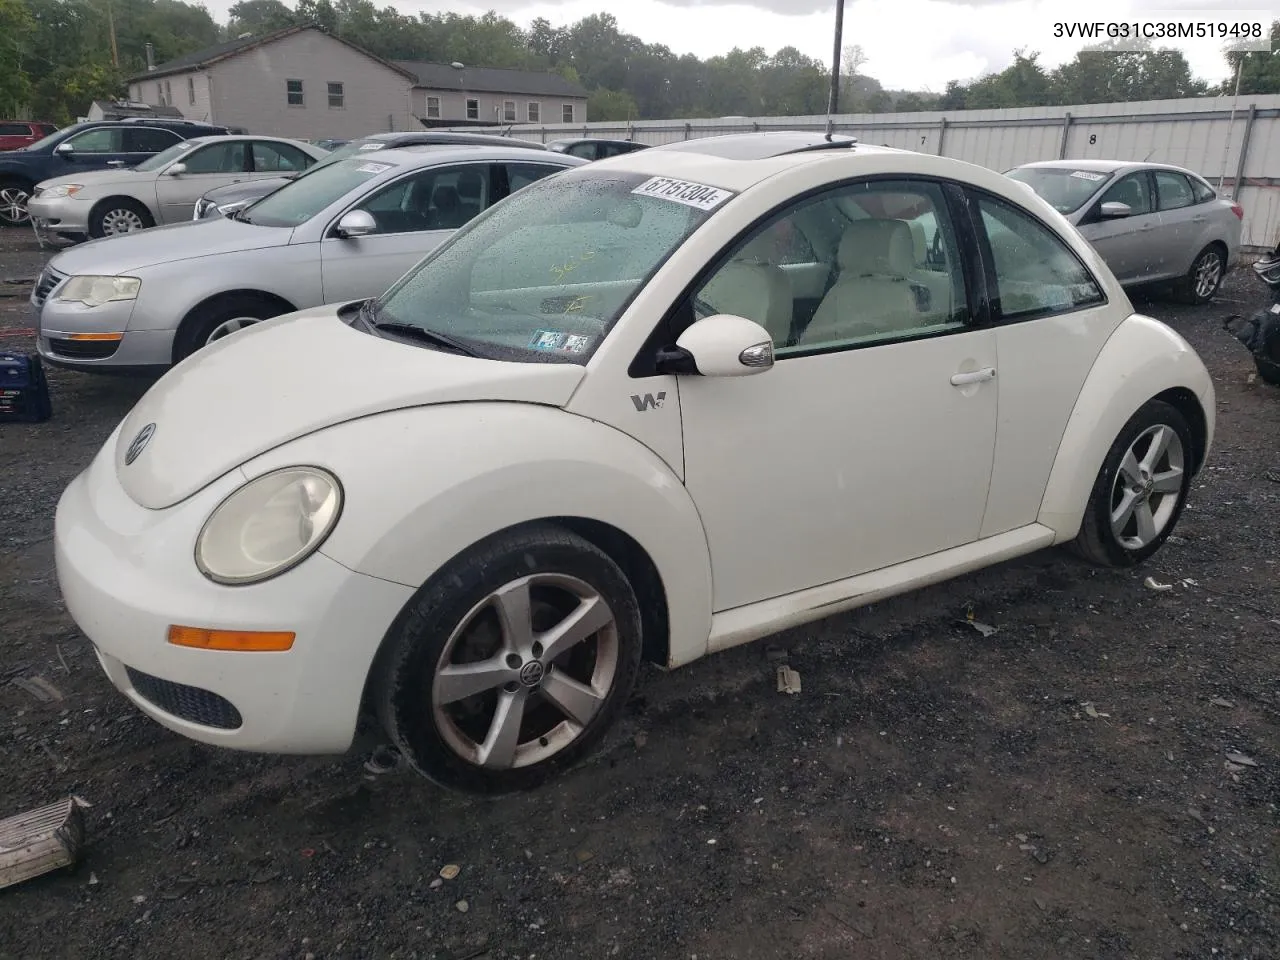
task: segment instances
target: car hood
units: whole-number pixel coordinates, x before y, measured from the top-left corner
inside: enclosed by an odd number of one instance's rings
[[[120,482],[133,501],[151,510],[173,506],[253,458],[297,438],[343,422],[403,408],[472,401],[505,401],[564,406],[585,374],[585,368],[575,364],[521,363],[472,358],[375,336],[342,321],[337,307],[328,306],[275,318],[216,342],[171,369],[145,394],[123,422],[112,453]],[[144,444],[131,463],[127,462],[130,446]]]
[[[204,198],[219,205],[244,199],[262,197],[291,182],[291,178],[283,177],[272,177],[225,185],[211,190],[204,194]]]
[[[51,259],[49,267],[65,275],[124,275],[153,265],[286,245],[293,234],[290,228],[263,227],[228,219],[203,221],[186,221],[96,240],[70,248]]]
[[[135,183],[147,178],[149,174],[122,169],[109,169],[84,171],[77,174],[65,175],[41,181],[38,185],[43,188],[56,185],[67,184],[78,184],[88,187],[97,187],[117,183]]]

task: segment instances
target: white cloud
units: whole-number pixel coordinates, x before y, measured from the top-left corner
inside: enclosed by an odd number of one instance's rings
[[[1115,22],[1153,11],[1200,10],[1218,20],[1227,4],[1232,11],[1253,10],[1268,22],[1273,15],[1259,0],[1075,0],[1069,5],[1053,0],[847,0],[844,17],[844,43],[861,45],[869,59],[863,70],[891,89],[928,89],[939,93],[950,79],[965,80],[1000,69],[1011,62],[1014,49],[1042,52],[1041,63],[1051,67],[1071,59],[1083,43],[1053,37],[1053,26],[1058,21]],[[761,46],[771,52],[789,44],[826,64],[831,58],[834,0],[632,0],[624,5],[591,0],[391,0],[405,14],[446,10],[478,15],[494,8],[523,26],[539,16],[561,26],[595,13],[612,12],[622,29],[647,42],[665,44],[677,54],[691,53],[706,58],[739,47]],[[1219,47],[1209,41],[1179,45],[1198,77],[1217,82],[1229,69]],[[209,0],[210,11],[223,20],[231,0]]]

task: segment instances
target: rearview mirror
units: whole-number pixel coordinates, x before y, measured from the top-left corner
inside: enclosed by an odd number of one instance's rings
[[[1126,203],[1115,201],[1109,201],[1102,204],[1100,210],[1101,216],[1108,219],[1115,218],[1124,218],[1132,215],[1133,211],[1132,207]]]
[[[166,170],[166,175],[177,177],[183,175],[188,170],[185,164],[181,162],[177,162],[170,165]]]
[[[695,322],[677,340],[677,353],[691,361],[697,373],[706,376],[746,376],[764,372],[773,365],[773,338],[763,327],[751,320],[731,314],[717,314]]]
[[[337,224],[336,233],[340,238],[347,239],[363,236],[374,233],[377,228],[376,222],[371,214],[363,210],[352,210],[345,214]]]

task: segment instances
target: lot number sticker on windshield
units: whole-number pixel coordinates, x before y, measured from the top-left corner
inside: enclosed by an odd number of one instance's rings
[[[380,142],[371,142],[360,145],[359,149],[361,152],[379,150],[383,148],[384,144]]]
[[[703,210],[711,210],[733,196],[732,192],[706,185],[663,177],[653,177],[632,191],[633,195],[651,196],[669,200]]]
[[[1077,170],[1070,175],[1073,177],[1096,182],[1105,179],[1106,175],[1089,171]]]
[[[357,168],[357,172],[373,174],[377,174],[391,168],[391,164],[378,163],[374,162],[368,162]]]

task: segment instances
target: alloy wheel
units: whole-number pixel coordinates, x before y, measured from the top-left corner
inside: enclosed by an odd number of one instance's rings
[[[0,187],[0,218],[10,223],[16,224],[25,223],[29,218],[27,203],[30,194],[22,188],[14,186]]]
[[[205,346],[210,344],[256,323],[260,322],[260,318],[252,317],[235,317],[222,322],[214,327],[205,341]]]
[[[1139,434],[1124,455],[1112,487],[1110,510],[1111,528],[1119,543],[1128,550],[1138,551],[1155,541],[1174,516],[1182,493],[1185,467],[1183,444],[1177,432],[1170,426],[1158,423]]]
[[[128,233],[143,229],[145,225],[136,211],[126,208],[116,208],[103,214],[101,222],[103,236],[110,236]]]
[[[444,741],[460,758],[473,765],[495,770],[526,767],[548,759],[575,742],[601,710],[619,672],[621,646],[615,615],[601,595],[585,581],[564,574],[540,573],[514,580],[489,594],[466,614],[447,641],[435,669],[430,693],[434,721]]]
[[[1194,278],[1194,290],[1198,298],[1204,300],[1212,296],[1217,289],[1222,276],[1222,261],[1220,255],[1215,251],[1208,251],[1201,258],[1197,264]]]

